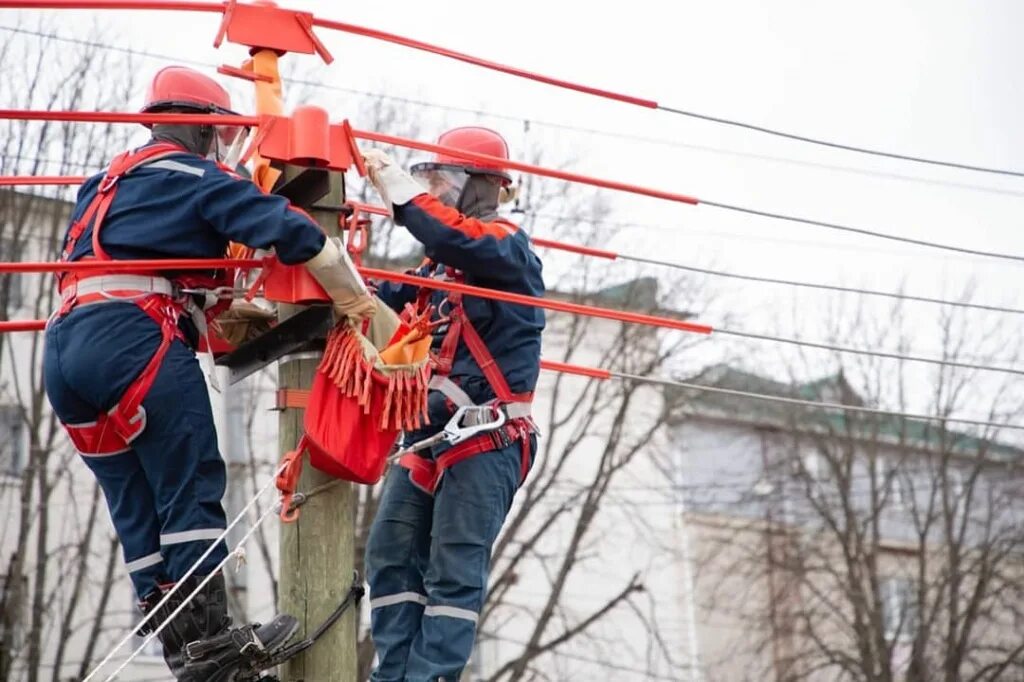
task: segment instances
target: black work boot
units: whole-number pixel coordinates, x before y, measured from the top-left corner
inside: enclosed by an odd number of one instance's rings
[[[274,653],[279,650],[293,637],[299,626],[297,619],[288,615],[279,615],[265,625],[256,623],[234,628],[215,637],[190,643],[186,647],[186,671],[205,681],[220,682],[231,680],[257,680],[261,671],[273,665],[271,661]]]
[[[216,574],[160,634],[166,662],[177,680],[184,682],[225,682],[235,679],[235,673],[243,669],[251,672],[264,669],[258,664],[289,641],[298,628],[298,620],[288,615],[278,616],[266,625],[248,624],[238,628],[231,628],[231,620],[227,614],[227,595],[225,582],[222,574]],[[202,579],[193,577],[188,580],[159,611],[150,628],[154,630],[182,603]],[[151,610],[167,590],[151,594],[144,602],[144,608]]]
[[[177,680],[188,682],[205,682],[209,678],[193,676],[185,667],[185,648],[188,643],[218,635],[230,629],[231,621],[227,614],[227,598],[224,577],[218,572],[158,635],[163,647],[165,661]],[[141,630],[142,635],[157,629],[188,597],[201,581],[202,577],[192,576],[182,583],[167,602],[159,608],[151,621]],[[143,612],[150,613],[169,590],[171,586],[164,586],[150,594],[142,601]]]

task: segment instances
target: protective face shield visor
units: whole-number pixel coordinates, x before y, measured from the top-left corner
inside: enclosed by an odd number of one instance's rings
[[[463,167],[431,163],[420,163],[411,167],[410,172],[413,178],[425,187],[428,192],[449,207],[457,207],[458,202],[469,176]]]
[[[248,127],[227,125],[215,125],[214,130],[214,136],[208,157],[217,161],[234,170],[245,149],[246,142],[250,132]]]

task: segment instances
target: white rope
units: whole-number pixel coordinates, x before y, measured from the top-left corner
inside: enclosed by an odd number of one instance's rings
[[[177,582],[150,611],[139,624],[133,627],[129,631],[104,658],[81,682],[90,682],[102,668],[107,665],[118,651],[133,638],[138,630],[150,621],[180,587],[198,568],[246,515],[264,493],[275,484],[277,477],[287,464],[282,464],[268,481],[249,501],[236,517],[231,521],[220,535]],[[142,644],[110,677],[106,678],[108,682],[121,672],[164,627],[162,624],[157,630],[149,635]],[[230,552],[228,556],[185,600],[174,615],[192,599],[199,590],[235,552]],[[268,512],[264,512],[258,521],[243,537],[239,544],[243,543],[262,522]],[[271,505],[267,511],[272,510],[275,505]],[[166,618],[165,624],[171,620]]]
[[[110,682],[139,655],[143,652],[150,642],[162,632],[170,623],[206,585],[238,552],[237,548],[225,557],[199,584],[167,618],[152,632],[146,638],[139,646],[104,682]],[[269,505],[239,541],[239,548],[245,543],[275,509],[275,505]]]

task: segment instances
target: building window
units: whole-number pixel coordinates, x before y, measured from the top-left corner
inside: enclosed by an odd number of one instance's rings
[[[948,488],[951,502],[955,505],[959,503],[965,491],[965,477],[964,472],[960,469],[949,467],[947,471]]]
[[[901,577],[883,578],[879,584],[885,637],[890,641],[898,640],[903,641],[911,640],[916,636],[918,625],[918,610],[917,606],[915,584],[912,580]]]
[[[27,441],[27,432],[25,426],[24,413],[20,406],[12,405],[0,405],[0,477],[7,476],[19,477],[26,463]]]
[[[875,488],[880,496],[885,496],[887,506],[900,511],[905,508],[907,500],[907,493],[899,471],[892,459],[884,456],[878,456],[875,460]]]
[[[797,465],[797,474],[801,476],[806,476],[808,480],[815,484],[819,484],[827,481],[829,477],[829,464],[825,458],[818,451],[813,451],[802,455]]]

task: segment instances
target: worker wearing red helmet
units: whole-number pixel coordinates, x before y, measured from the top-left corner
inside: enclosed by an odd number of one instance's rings
[[[370,679],[376,682],[458,680],[472,652],[478,619],[486,595],[492,547],[517,490],[530,470],[537,434],[530,416],[532,394],[538,378],[544,313],[538,308],[381,283],[377,295],[398,312],[411,304],[441,320],[434,337],[435,368],[428,399],[429,426],[407,435],[403,443],[412,448],[389,473],[366,547],[366,569],[371,599],[371,630],[379,663]],[[428,262],[416,274],[533,296],[544,295],[542,265],[524,231],[498,215],[499,202],[510,193],[511,178],[501,161],[508,159],[508,146],[498,132],[468,126],[443,133],[437,143],[453,150],[404,171],[379,149],[365,153],[370,178],[394,216],[424,247]],[[424,448],[460,409],[458,426],[483,430],[458,444],[440,442]],[[491,158],[468,160],[458,155],[459,150]]]
[[[146,631],[164,622],[181,604],[187,604],[159,635],[167,662],[178,681],[205,682],[234,679],[240,669],[256,675],[265,656],[288,641],[298,624],[292,616],[279,616],[266,625],[230,626],[224,578],[218,572],[191,602],[186,596],[228,556],[222,540],[205,559],[200,559],[227,527],[222,501],[226,482],[225,466],[219,451],[210,401],[195,351],[209,321],[230,302],[218,300],[217,287],[233,287],[233,278],[217,271],[181,272],[157,270],[68,273],[59,278],[61,304],[47,326],[44,366],[45,388],[55,412],[103,490],[122,547],[127,570],[146,613],[153,614]],[[212,124],[186,125],[156,123],[148,144],[118,156],[107,169],[82,184],[62,250],[63,261],[224,257],[230,241],[275,250],[281,262],[304,264],[332,297],[340,314],[364,317],[373,313],[373,302],[343,250],[325,236],[317,223],[282,197],[267,194],[232,172],[247,132],[243,127]],[[143,112],[232,114],[229,95],[217,82],[194,70],[175,66],[158,71],[149,87]],[[183,581],[164,606],[156,607],[169,588]]]

